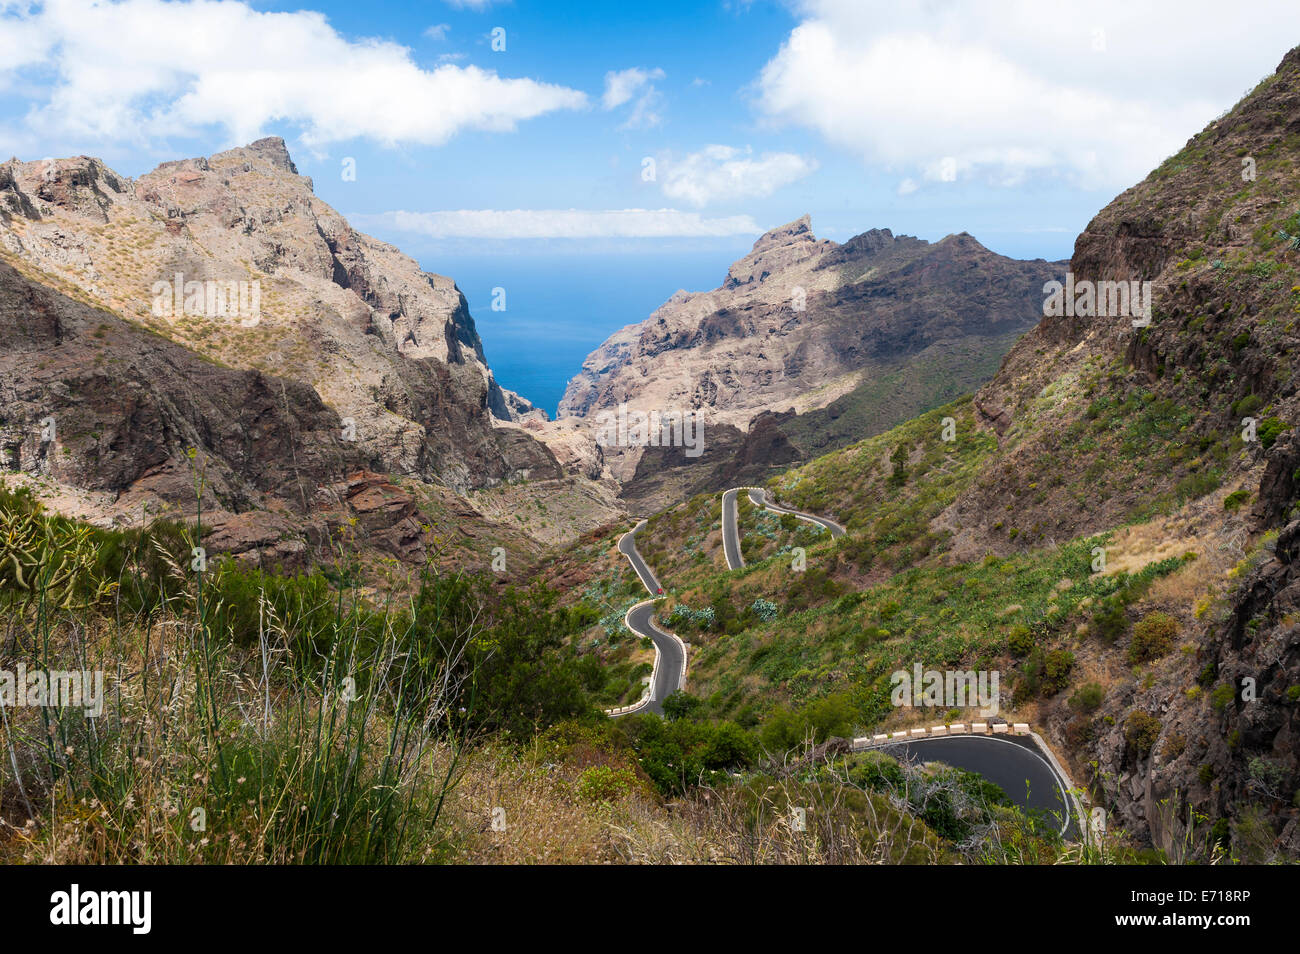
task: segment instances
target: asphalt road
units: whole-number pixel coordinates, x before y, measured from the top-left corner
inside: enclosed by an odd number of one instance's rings
[[[722,534],[725,557],[729,571],[743,568],[744,564],[738,530],[738,506],[737,502],[738,488],[734,488],[724,492],[722,499]]]
[[[653,622],[656,600],[661,594],[661,587],[653,572],[636,549],[635,536],[647,523],[643,520],[621,538],[618,545],[620,551],[628,560],[652,598],[637,604],[628,611],[625,621],[630,629],[639,636],[651,639],[656,647],[656,664],[649,697],[644,705],[628,713],[649,711],[662,714],[662,703],[667,696],[681,687],[686,663],[684,646],[680,640],[657,627]]]
[[[626,622],[631,630],[641,636],[651,638],[658,651],[658,663],[654,672],[650,695],[646,705],[635,711],[649,711],[662,714],[662,702],[673,692],[681,687],[685,661],[685,655],[682,643],[676,638],[660,629],[652,622],[656,605],[654,601],[645,601],[633,607],[627,615]]]
[[[728,570],[743,569],[744,563],[738,526],[738,507],[737,496],[742,489],[746,490],[752,503],[778,513],[789,514],[827,529],[834,539],[843,536],[846,529],[833,520],[778,505],[770,501],[765,490],[750,488],[734,488],[724,492],[722,498],[722,539]]]
[[[886,743],[880,746],[896,758],[919,762],[939,762],[977,773],[1002,789],[1011,801],[1025,811],[1040,811],[1053,818],[1065,837],[1077,837],[1080,829],[1067,794],[1068,780],[1061,778],[1031,738],[1000,736],[947,736]],[[635,634],[652,640],[657,650],[657,661],[649,698],[635,712],[651,711],[662,714],[662,702],[683,684],[686,661],[684,646],[679,639],[655,626],[653,619],[657,599],[662,593],[659,581],[636,549],[635,536],[647,523],[643,520],[621,538],[617,548],[626,556],[652,598],[632,606],[625,621]],[[724,553],[730,570],[743,567],[737,519],[737,495],[742,488],[734,488],[723,493],[722,514]],[[748,489],[752,503],[822,525],[836,538],[844,535],[845,528],[833,520],[775,505],[767,500],[766,491]]]
[[[749,489],[750,502],[776,512],[792,514],[800,519],[817,524],[829,530],[833,538],[838,538],[844,535],[846,531],[844,527],[831,519],[777,505],[768,498],[767,492],[763,489]],[[724,528],[725,526],[725,512],[724,514]]]
[[[879,747],[895,758],[916,762],[938,762],[977,773],[1000,787],[1012,802],[1026,811],[1041,810],[1054,816],[1060,832],[1068,837],[1078,836],[1078,828],[1066,792],[1067,781],[1059,778],[1051,765],[1038,750],[1032,738],[996,736],[949,736],[887,743]]]
[[[661,595],[661,587],[653,572],[640,555],[635,546],[635,535],[646,526],[646,521],[642,520],[630,531],[621,537],[618,546],[619,551],[629,560],[639,578],[652,597]]]

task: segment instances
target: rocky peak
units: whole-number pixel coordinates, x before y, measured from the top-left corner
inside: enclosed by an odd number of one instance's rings
[[[756,240],[752,248],[752,253],[758,253],[774,247],[784,246],[797,242],[812,242],[816,241],[811,228],[811,220],[809,214],[805,214],[799,218],[770,230]]]
[[[296,175],[299,174],[282,137],[272,136],[257,140],[240,150],[232,150],[232,152],[241,151],[251,153],[266,159],[273,166]]]
[[[723,287],[732,288],[763,282],[771,275],[779,271],[787,270],[801,261],[820,256],[837,247],[833,242],[817,240],[812,231],[810,217],[806,214],[798,219],[769,231],[759,238],[748,255],[734,263],[729,271]]]
[[[384,473],[439,481],[458,491],[530,474],[536,477],[558,474],[552,455],[523,433],[497,433],[492,420],[509,420],[513,414],[489,368],[465,300],[451,279],[424,272],[412,258],[351,228],[344,218],[312,194],[310,179],[299,175],[282,138],[271,137],[211,156],[164,163],[134,182],[117,176],[100,161],[86,157],[8,164],[0,177],[0,250],[71,285],[104,309],[221,366],[283,378],[304,385],[339,418],[353,421],[357,450]],[[238,286],[238,307],[256,307],[257,313],[232,316],[215,292]],[[192,299],[191,284],[214,290]],[[182,297],[153,289],[185,287]]]

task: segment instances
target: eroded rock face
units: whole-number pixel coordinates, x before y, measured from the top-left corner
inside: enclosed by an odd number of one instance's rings
[[[1041,314],[1042,284],[1064,272],[1063,263],[1014,261],[992,253],[964,232],[933,244],[885,230],[870,230],[842,244],[816,239],[806,216],[760,236],[749,254],[732,265],[719,289],[701,293],[677,292],[645,321],[620,330],[593,352],[569,384],[559,409],[560,419],[579,418],[594,426],[597,416],[625,404],[629,409],[694,412],[708,428],[746,430],[765,412],[813,413],[839,402],[849,405],[843,435],[832,424],[840,409],[781,437],[758,442],[776,447],[799,443],[797,457],[806,458],[882,430],[985,382],[1017,335],[1033,326]],[[734,441],[711,442],[706,432],[705,454],[691,465],[719,474],[753,471],[751,460],[723,460],[709,447],[734,449]],[[636,481],[643,448],[603,448],[612,475],[626,484]],[[896,375],[892,393],[867,393],[863,388]],[[955,393],[941,393],[934,379],[962,379]],[[783,451],[777,464],[794,459]]]
[[[257,371],[228,368],[206,361],[184,347],[149,334],[110,313],[71,299],[0,261],[0,396],[0,440],[7,469],[43,474],[65,484],[159,505],[194,506],[196,467],[202,471],[210,507],[238,511],[277,503],[305,513],[319,486],[365,462],[361,447],[342,439],[341,418],[306,384]]]
[[[441,482],[460,491],[524,477],[559,477],[560,469],[544,446],[521,432],[498,429],[493,422],[527,414],[526,402],[509,400],[491,374],[464,297],[449,278],[427,273],[396,249],[352,229],[342,217],[314,196],[310,179],[299,176],[282,140],[271,137],[215,156],[166,163],[134,182],[89,157],[0,165],[0,248],[13,263],[41,270],[35,281],[66,286],[65,291],[220,364],[305,387],[346,426],[358,458],[383,472]],[[238,307],[216,298],[211,291],[239,286]]]
[[[1190,847],[1203,850],[1210,824],[1221,818],[1233,821],[1221,834],[1234,857],[1257,864],[1300,856],[1300,808],[1294,801],[1300,782],[1300,703],[1289,693],[1300,681],[1300,521],[1296,521],[1283,528],[1269,557],[1261,562],[1233,595],[1224,619],[1210,626],[1194,657],[1186,662],[1183,681],[1144,687],[1135,683],[1106,701],[1096,725],[1108,725],[1090,745],[1098,767],[1093,783],[1127,830],[1147,838],[1177,861]],[[1160,731],[1149,750],[1137,748],[1125,730],[1135,712],[1157,719]],[[1205,818],[1196,837],[1188,838],[1189,807]],[[1199,680],[1205,691],[1188,693]],[[1217,694],[1208,691],[1211,686],[1227,686]]]
[[[1134,675],[1132,664],[1118,657],[1100,709],[1081,715],[1059,700],[1048,722],[1054,739],[1073,758],[1101,803],[1126,830],[1179,858],[1188,851],[1204,858],[1208,836],[1243,860],[1264,861],[1300,853],[1298,700],[1290,693],[1300,681],[1300,440],[1300,388],[1293,357],[1300,349],[1294,281],[1300,228],[1300,149],[1300,53],[1298,47],[1233,110],[1209,124],[1179,152],[1100,211],[1077,240],[1070,268],[1076,282],[1151,282],[1150,325],[1135,328],[1130,316],[1100,314],[1047,317],[1010,351],[1000,372],[974,399],[980,421],[998,437],[999,452],[941,518],[960,533],[950,551],[958,560],[1029,548],[1115,528],[1160,506],[1184,514],[1194,535],[1245,557],[1235,573],[1213,580],[1201,604],[1176,591],[1161,606],[1186,621],[1189,644]],[[1153,444],[1105,444],[1107,432],[1134,434],[1142,428],[1154,436]],[[1274,426],[1269,440],[1247,438],[1247,421]],[[1225,499],[1234,484],[1245,499],[1238,515]],[[1257,178],[1243,176],[1245,158],[1258,163]],[[1188,839],[1188,818],[1200,816],[1200,832]]]

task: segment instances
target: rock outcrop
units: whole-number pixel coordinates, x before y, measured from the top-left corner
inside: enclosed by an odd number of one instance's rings
[[[867,231],[843,244],[816,239],[806,216],[761,235],[749,254],[732,265],[719,289],[701,293],[677,292],[645,321],[620,330],[593,352],[567,388],[559,410],[560,419],[577,418],[592,423],[601,412],[619,408],[695,413],[705,423],[705,454],[682,463],[697,470],[676,484],[708,483],[743,472],[754,480],[791,459],[806,459],[880,431],[979,386],[989,378],[1015,339],[1041,317],[1043,283],[1064,273],[1063,263],[1013,260],[991,253],[965,232],[932,243],[882,230]],[[644,455],[659,464],[664,456],[640,447],[605,447],[606,462],[631,496],[643,496],[635,486]],[[749,432],[762,413],[794,411],[798,419],[780,423],[780,439],[770,433],[739,449],[725,431]],[[764,447],[780,448],[779,458],[762,459]]]
[[[1296,522],[1300,477],[1300,384],[1295,360],[1300,351],[1300,51],[1298,47],[1240,103],[1099,213],[1077,239],[1070,269],[1076,289],[1106,283],[1151,283],[1150,319],[1098,308],[1048,316],[1013,348],[996,377],[975,396],[980,421],[998,439],[999,451],[941,518],[945,527],[957,529],[949,551],[958,560],[1031,549],[1173,514],[1200,544],[1200,563],[1227,563],[1227,574],[1203,571],[1152,601],[1179,620],[1189,639],[1183,650],[1139,668],[1113,649],[1100,654],[1110,664],[1104,701],[1094,713],[1080,713],[1060,698],[1047,719],[1054,739],[1076,761],[1098,801],[1132,834],[1177,858],[1206,856],[1214,845],[1247,862],[1300,855],[1300,765],[1296,761],[1300,683],[1300,523]]]
[[[544,445],[517,430],[493,425],[527,413],[526,402],[508,397],[494,380],[465,300],[451,279],[428,273],[393,247],[353,230],[341,216],[313,195],[311,179],[299,175],[282,140],[273,138],[204,158],[165,163],[137,180],[127,179],[90,157],[0,164],[0,253],[35,277],[216,364],[299,384],[344,422],[358,457],[376,470],[445,484],[460,491],[521,478],[559,478],[562,471]]]

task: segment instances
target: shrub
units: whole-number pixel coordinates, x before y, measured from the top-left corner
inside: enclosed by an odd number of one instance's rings
[[[1235,689],[1231,683],[1221,683],[1215,689],[1212,694],[1211,698],[1213,706],[1216,712],[1223,712],[1235,697]]]
[[[1017,657],[1023,657],[1029,654],[1035,646],[1032,632],[1027,626],[1017,625],[1011,629],[1008,638],[1008,650]]]
[[[630,769],[622,767],[617,768],[606,765],[595,765],[584,770],[577,780],[576,789],[578,797],[584,801],[593,803],[614,801],[634,791],[639,785],[636,774]]]
[[[1223,503],[1224,509],[1230,512],[1234,512],[1242,506],[1250,497],[1250,492],[1244,489],[1240,489],[1226,496]]]
[[[1094,615],[1090,625],[1091,632],[1098,636],[1107,643],[1113,643],[1124,634],[1128,626],[1128,619],[1122,605],[1118,602],[1114,602],[1107,600]]]
[[[1097,683],[1091,682],[1083,685],[1070,697],[1069,704],[1075,709],[1086,712],[1095,711],[1101,704],[1104,698],[1104,689]]]
[[[1141,710],[1137,710],[1129,714],[1126,721],[1124,734],[1126,742],[1140,758],[1151,751],[1161,732],[1161,724],[1158,718]]]
[[[1259,425],[1257,431],[1257,437],[1265,449],[1270,449],[1282,432],[1290,428],[1290,426],[1274,415],[1263,420]]]
[[[831,694],[821,699],[815,700],[795,711],[781,706],[773,710],[763,725],[761,736],[763,746],[771,752],[780,753],[795,748],[809,736],[818,744],[831,737],[848,735],[859,714],[845,694]]]
[[[664,700],[662,705],[665,718],[671,721],[677,719],[691,716],[704,704],[702,699],[683,690],[677,690],[668,695]]]
[[[1259,396],[1251,394],[1242,398],[1232,406],[1232,412],[1234,417],[1239,417],[1250,416],[1262,406],[1263,402]]]
[[[1179,627],[1176,619],[1164,612],[1154,611],[1143,617],[1134,627],[1132,640],[1128,652],[1129,661],[1135,664],[1147,662],[1165,655],[1169,652],[1178,633]]]
[[[1044,662],[1044,689],[1047,694],[1054,694],[1064,689],[1068,683],[1068,678],[1075,662],[1075,657],[1073,653],[1064,649],[1056,649],[1046,654]]]

